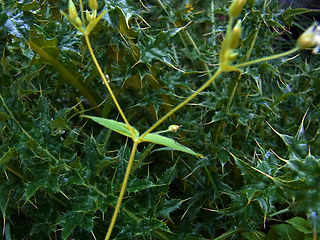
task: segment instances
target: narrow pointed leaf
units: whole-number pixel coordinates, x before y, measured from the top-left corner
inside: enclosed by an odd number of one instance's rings
[[[114,120],[103,118],[90,116],[84,115],[82,116],[90,119],[100,124],[105,127],[121,134],[128,137],[132,138],[132,136],[130,130],[128,129],[126,124],[121,122],[118,122]],[[134,129],[135,134],[135,138],[139,136],[139,132],[136,129],[132,127],[132,129]]]
[[[85,32],[86,32],[87,35],[89,35],[92,30],[93,30],[96,25],[107,11],[106,9],[105,11],[101,13],[98,17],[91,21],[86,28]]]
[[[61,14],[68,19],[70,23],[72,23],[73,26],[82,33],[85,34],[85,32],[82,27],[80,27],[74,24],[74,22],[70,17],[70,16],[62,11],[60,11]]]
[[[160,134],[148,133],[142,140],[142,141],[151,142],[169,147],[173,149],[174,150],[180,151],[194,155],[201,157],[205,157],[203,155],[199,154],[188,148],[178,143],[172,139],[159,135]]]

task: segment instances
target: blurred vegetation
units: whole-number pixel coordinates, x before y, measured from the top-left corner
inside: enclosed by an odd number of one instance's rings
[[[166,130],[170,124],[180,125],[178,132],[165,134],[206,157],[201,158],[150,144],[139,145],[127,191],[112,237],[116,239],[316,239],[320,221],[320,149],[319,145],[320,91],[319,56],[306,50],[294,55],[246,67],[242,72],[223,73],[212,85],[185,107],[181,109],[157,130]],[[60,0],[53,1],[9,0],[0,2],[0,45],[2,50],[0,72],[0,209],[3,219],[1,225],[5,239],[103,239],[112,215],[129,157],[131,147],[126,138],[81,117],[82,113],[116,120],[120,117],[98,74],[82,35],[61,15],[60,10],[67,12],[68,2]],[[165,1],[100,0],[98,11],[109,10],[90,35],[95,54],[129,121],[141,132],[149,128],[154,122],[187,97],[207,80],[218,67],[220,45],[224,37],[228,22],[226,1]],[[280,8],[278,1],[249,0],[241,14],[243,30],[238,63],[282,52],[294,47],[296,38],[313,22],[315,11],[307,9]]]

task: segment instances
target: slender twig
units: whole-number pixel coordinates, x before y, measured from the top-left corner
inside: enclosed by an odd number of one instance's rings
[[[134,131],[130,125],[121,108],[110,86],[99,64],[95,56],[91,46],[90,40],[88,35],[85,35],[86,42],[89,49],[89,51],[97,68],[100,75],[106,87],[107,87],[108,91],[112,98],[119,112],[125,123],[126,124],[128,129],[131,133],[133,139],[135,138],[135,134]]]
[[[251,61],[246,62],[234,65],[234,67],[238,68],[246,66],[253,64],[254,64],[271,60],[282,57],[289,55],[296,52],[301,49],[298,47],[296,47],[292,49],[282,53],[270,56],[269,56],[262,58]]]
[[[141,139],[146,136],[146,135],[152,131],[159,125],[174,113],[178,110],[184,106],[195,97],[212,83],[218,76],[218,75],[222,73],[223,71],[219,68],[211,78],[196,91],[186,99],[178,105],[159,120],[144,133],[140,136],[140,140]]]
[[[119,212],[122,201],[126,188],[131,170],[135,154],[139,143],[138,141],[134,141],[134,144],[132,148],[130,158],[128,164],[123,182],[121,186],[120,194],[119,194],[117,202],[108,230],[106,235],[105,240],[109,240],[115,223],[117,217]]]

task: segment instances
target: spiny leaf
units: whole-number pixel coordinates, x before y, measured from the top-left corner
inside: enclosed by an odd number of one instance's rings
[[[11,160],[13,158],[17,156],[18,154],[17,150],[15,149],[17,148],[10,148],[0,159],[0,165],[4,164]]]
[[[277,131],[268,123],[267,123],[271,128],[283,141],[289,149],[291,157],[292,156],[297,156],[298,158],[302,158],[306,156],[307,155],[309,150],[308,145],[306,142],[307,141],[296,139],[301,137],[300,136],[299,134],[295,137],[294,137],[284,134],[282,134]],[[301,134],[301,124],[298,133],[299,133],[300,132]]]
[[[129,193],[132,192],[138,192],[144,189],[151,188],[155,186],[151,181],[144,179],[145,180],[135,179],[137,178],[133,179],[128,183],[127,190]]]
[[[80,211],[70,211],[72,212],[68,212],[62,216],[61,220],[62,224],[62,238],[65,240],[67,239],[75,227],[78,226],[90,232],[92,231],[93,227],[93,218],[94,218],[93,214],[90,214],[86,212]]]
[[[156,214],[162,217],[168,218],[170,217],[170,213],[176,210],[180,207],[183,202],[183,200],[177,199],[172,199],[168,200],[165,200],[164,204],[160,205],[160,207],[158,209]]]
[[[83,83],[83,77],[77,72],[72,69],[73,68],[65,67],[59,60],[59,54],[60,50],[57,47],[57,38],[49,39],[45,39],[43,35],[37,34],[35,30],[30,32],[29,43],[31,48],[39,55],[39,59],[43,62],[48,63],[56,68],[60,72],[61,76],[66,82],[71,84],[79,90],[89,101],[93,106],[97,106],[100,101],[99,97],[93,94],[91,89]],[[98,113],[99,111],[98,107],[97,109]]]

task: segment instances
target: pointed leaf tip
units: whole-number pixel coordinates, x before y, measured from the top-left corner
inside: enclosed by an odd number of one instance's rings
[[[204,158],[204,156],[198,153],[197,153],[190,149],[178,143],[174,140],[170,138],[162,136],[158,134],[153,133],[149,133],[144,137],[140,140],[147,142],[150,142],[166,146],[175,150],[191,154],[199,157]]]

